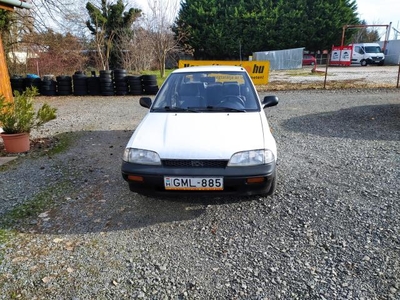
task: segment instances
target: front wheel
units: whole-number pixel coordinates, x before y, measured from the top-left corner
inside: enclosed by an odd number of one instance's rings
[[[360,64],[361,62],[361,66],[367,66],[367,61],[365,60],[361,60]]]

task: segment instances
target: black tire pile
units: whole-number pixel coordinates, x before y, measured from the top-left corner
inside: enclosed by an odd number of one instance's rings
[[[39,78],[34,78],[26,77],[28,78],[24,78],[24,91],[27,88],[31,88],[35,87],[39,93],[40,91],[41,83],[41,79]]]
[[[40,90],[39,90],[41,95],[50,96],[55,96],[57,93],[57,84],[53,76],[49,75],[45,75],[43,79],[40,84]]]
[[[76,96],[85,96],[88,94],[87,81],[87,77],[83,72],[79,71],[78,71],[72,76],[73,86],[73,94]]]
[[[10,79],[12,90],[13,91],[19,91],[17,92],[21,93],[25,90],[25,86],[24,79],[22,76],[14,75],[16,76],[12,76]]]
[[[119,70],[114,70],[113,75],[115,87],[115,91],[116,95],[127,95],[128,93],[128,85],[126,77],[127,75],[126,70],[117,69]]]
[[[16,75],[10,78],[12,90],[16,90],[21,93],[28,87],[36,87],[40,94],[46,96],[67,96],[71,95],[78,96],[84,96],[88,95],[95,96],[111,96],[116,95],[120,96],[129,95],[155,95],[159,89],[157,83],[156,75],[127,75],[127,71],[123,69],[118,69],[114,70],[101,70],[98,77],[94,70],[88,78],[82,71],[77,71],[71,76],[63,75],[55,77],[52,75],[47,75],[42,78],[26,78]]]
[[[141,95],[143,94],[142,77],[143,76],[133,75],[131,76],[127,76],[127,81],[129,89],[129,94],[132,95]]]
[[[101,71],[100,72],[100,89],[101,95],[106,96],[110,96],[114,95],[114,85],[112,75],[112,71],[110,70],[103,70]]]
[[[95,71],[92,71],[92,76],[87,78],[87,83],[88,95],[94,96],[99,95],[101,95],[100,84],[100,77],[97,77]]]
[[[63,75],[64,76],[58,76],[56,77],[57,89],[57,95],[62,96],[68,96],[72,94],[73,93],[72,84],[72,80],[71,76],[67,76]]]
[[[145,95],[152,95],[157,93],[158,91],[158,87],[156,77],[155,75],[142,75],[142,82],[143,90]]]

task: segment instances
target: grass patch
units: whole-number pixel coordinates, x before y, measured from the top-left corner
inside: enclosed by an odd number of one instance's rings
[[[292,70],[287,70],[285,71],[285,75],[292,76],[322,76],[326,75],[322,72],[311,72],[311,69],[296,69]]]
[[[0,245],[5,245],[10,241],[17,236],[17,232],[14,228],[16,224],[20,223],[22,220],[26,220],[31,217],[37,215],[54,204],[54,200],[49,190],[39,194],[32,200],[28,202],[21,204],[14,208],[10,211],[3,215],[0,224]],[[2,247],[3,249],[0,250],[0,265],[4,258],[4,254],[3,250],[6,247]]]
[[[22,228],[29,225],[29,221],[38,216],[39,214],[52,208],[57,204],[55,199],[59,199],[60,194],[72,189],[69,182],[65,181],[66,182],[57,183],[57,187],[51,186],[45,190],[34,196],[33,199],[29,200],[24,203],[18,205],[1,216],[0,225],[0,245],[5,245],[18,235],[18,228]],[[0,247],[0,265],[4,257],[4,247]]]
[[[41,192],[35,196],[32,200],[28,201],[17,206],[7,213],[2,217],[2,221],[0,223],[0,229],[8,228],[22,221],[37,215],[47,209],[51,207],[55,202],[53,196],[54,194],[53,187]]]
[[[4,244],[12,238],[15,234],[16,233],[7,229],[1,228],[0,229],[0,244]],[[0,255],[0,262],[1,260],[1,253]]]
[[[73,140],[72,138],[72,134],[67,132],[68,133],[62,133],[58,135],[57,136],[58,141],[55,145],[55,146],[51,148],[48,152],[49,155],[53,155],[65,152],[70,146],[71,145]]]

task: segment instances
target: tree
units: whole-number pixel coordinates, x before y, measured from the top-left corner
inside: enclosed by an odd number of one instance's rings
[[[71,73],[78,69],[83,69],[86,59],[80,50],[82,49],[82,44],[79,39],[69,33],[63,34],[57,33],[50,29],[39,32],[34,25],[34,20],[29,10],[16,8],[14,12],[0,13],[0,27],[2,20],[7,20],[2,27],[6,47],[8,69],[10,74],[38,73],[47,74],[53,74],[57,75]]]
[[[85,68],[85,64],[87,60],[87,56],[82,53],[82,44],[79,39],[69,33],[63,34],[54,32],[53,30],[49,30],[46,32],[40,33],[34,32],[24,37],[24,42],[34,58],[28,59],[27,71],[32,73],[51,74],[57,75],[68,74],[72,74],[77,70],[81,70]]]
[[[10,29],[10,27],[12,20],[12,12],[10,11],[0,9],[0,34],[2,34]]]
[[[91,19],[86,23],[87,27],[93,35],[98,54],[101,59],[104,69],[114,68],[120,68],[122,64],[121,59],[120,61],[121,56],[118,52],[118,47],[114,46],[121,41],[122,36],[132,33],[132,26],[134,22],[141,14],[141,10],[136,8],[131,8],[127,11],[125,11],[126,7],[122,0],[118,0],[116,4],[111,4],[107,3],[107,0],[102,0],[100,9],[90,2],[87,3],[86,8]]]
[[[123,69],[139,72],[145,70],[149,70],[152,68],[155,56],[155,52],[153,46],[153,38],[150,32],[139,26],[134,29],[135,33],[133,38],[131,34],[126,34],[122,33],[120,36],[121,38],[119,43],[114,45],[118,48],[117,52],[121,55],[120,60],[122,64]]]
[[[354,0],[296,0],[290,1],[270,0],[187,0],[182,2],[176,23],[175,33],[179,34],[183,29],[188,31],[183,42],[193,47],[196,58],[211,59],[237,59],[242,55],[251,55],[254,51],[275,50],[302,47],[312,50],[326,49],[340,42],[342,27],[346,24],[358,24],[359,22],[356,11],[357,7]]]
[[[2,15],[1,19],[3,20],[2,33],[1,33],[7,60],[8,70],[10,74],[18,74],[26,72],[26,65],[24,62],[23,53],[28,54],[23,38],[34,30],[34,20],[30,10],[24,9],[16,9],[12,12],[8,12],[2,11]]]
[[[178,10],[176,2],[170,0],[156,1],[152,1],[148,0],[148,4],[150,12],[145,18],[145,28],[151,37],[150,41],[152,41],[152,46],[159,70],[160,70],[160,75],[163,79],[165,76],[165,72],[166,60],[168,56],[182,49],[179,45],[185,30],[181,30],[174,38],[173,28],[175,15]]]
[[[30,1],[32,5],[32,9],[29,10],[32,17],[34,21],[33,25],[36,32],[45,32],[50,29],[58,31],[69,32],[71,31],[70,25],[66,21],[79,10],[76,9],[76,4],[82,0],[39,0]]]
[[[371,29],[371,27],[363,27],[365,28],[357,29],[355,33],[352,34],[351,39],[351,43],[362,43],[375,42],[381,39],[378,30],[374,29]],[[365,20],[361,21],[361,25],[367,25]]]

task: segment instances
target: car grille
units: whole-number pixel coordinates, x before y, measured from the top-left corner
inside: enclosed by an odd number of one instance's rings
[[[168,160],[162,160],[162,163],[164,167],[169,167],[188,168],[225,168],[227,165],[228,160],[179,160],[172,159]]]

